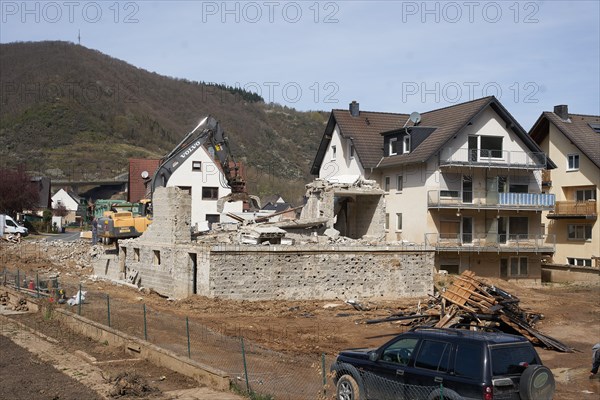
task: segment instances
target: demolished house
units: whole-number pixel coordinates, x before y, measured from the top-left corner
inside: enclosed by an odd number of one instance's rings
[[[234,230],[221,230],[192,239],[190,218],[191,200],[188,192],[175,187],[156,188],[154,195],[154,221],[140,238],[120,241],[118,256],[106,255],[94,262],[95,274],[102,278],[125,281],[137,286],[150,288],[163,295],[176,298],[182,298],[195,294],[211,297],[251,300],[282,299],[329,299],[370,298],[389,299],[401,297],[426,296],[433,284],[433,252],[364,240],[345,245],[316,232],[334,223],[333,218],[320,217],[319,221],[298,219],[294,228],[304,225],[306,231],[317,234],[301,235],[286,244],[295,235],[279,225],[287,222],[252,224],[244,221]]]

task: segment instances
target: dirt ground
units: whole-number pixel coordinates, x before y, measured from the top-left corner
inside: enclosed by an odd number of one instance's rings
[[[220,333],[231,336],[241,336],[264,347],[294,355],[314,355],[325,353],[332,356],[340,350],[353,347],[373,347],[378,346],[407,328],[397,323],[363,324],[365,320],[383,317],[399,311],[416,310],[417,304],[426,305],[428,298],[400,299],[396,301],[376,302],[370,303],[365,299],[357,299],[370,307],[371,311],[358,311],[339,298],[328,301],[233,301],[193,296],[185,300],[171,301],[152,293],[147,294],[131,288],[100,281],[88,281],[84,282],[88,290],[103,292],[110,295],[111,299],[139,304],[141,299],[148,307],[197,321]],[[600,379],[587,379],[591,365],[591,347],[600,341],[600,282],[591,282],[585,285],[563,285],[553,284],[528,287],[506,281],[485,279],[487,283],[494,284],[519,297],[522,308],[544,314],[545,318],[535,326],[538,330],[559,340],[576,349],[575,353],[563,353],[537,348],[544,363],[553,370],[557,383],[556,399],[564,400],[597,399],[600,393]],[[90,266],[76,267],[66,260],[58,263],[47,260],[38,254],[35,259],[29,259],[20,252],[0,248],[2,258],[11,269],[17,267],[31,274],[39,270],[46,271],[50,267],[61,272],[61,280],[76,283],[92,274]]]

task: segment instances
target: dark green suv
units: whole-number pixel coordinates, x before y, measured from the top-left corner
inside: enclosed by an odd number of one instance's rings
[[[341,352],[330,369],[334,372],[338,400],[459,400],[463,399],[492,400],[551,400],[554,394],[555,382],[551,371],[543,365],[539,356],[530,342],[523,337],[497,332],[474,331],[461,329],[418,328],[399,335],[376,350],[354,349]]]

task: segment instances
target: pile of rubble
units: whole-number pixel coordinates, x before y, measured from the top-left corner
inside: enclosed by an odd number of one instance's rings
[[[452,285],[445,290],[440,290],[424,308],[419,305],[416,312],[398,313],[386,318],[366,321],[367,324],[392,321],[405,321],[403,325],[438,327],[438,328],[453,327],[469,329],[481,329],[522,335],[535,345],[563,352],[574,352],[572,348],[536,330],[535,325],[538,321],[544,318],[543,314],[525,311],[519,305],[519,298],[498,287],[489,285],[476,278],[472,271],[466,271],[456,278]]]

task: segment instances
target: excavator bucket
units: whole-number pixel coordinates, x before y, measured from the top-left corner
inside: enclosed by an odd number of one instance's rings
[[[251,210],[260,210],[260,199],[256,196],[243,192],[233,192],[229,194],[229,195],[219,198],[217,202],[217,209],[218,213],[222,213],[225,203],[228,202],[242,201],[247,202],[250,206]]]

